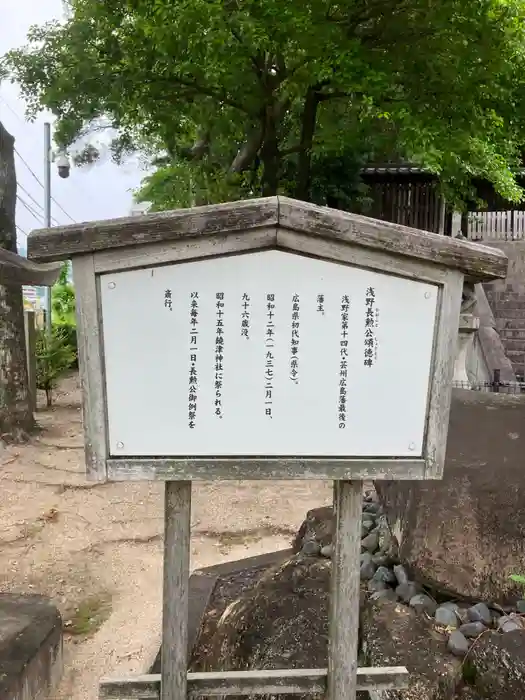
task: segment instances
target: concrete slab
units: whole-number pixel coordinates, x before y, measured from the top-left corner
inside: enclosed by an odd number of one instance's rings
[[[62,652],[63,642],[61,617],[56,607],[45,597],[36,595],[22,596],[7,594],[0,594],[0,700],[45,700],[57,686],[62,674]]]

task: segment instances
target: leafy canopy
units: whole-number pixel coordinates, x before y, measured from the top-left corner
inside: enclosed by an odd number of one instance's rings
[[[488,178],[502,195],[518,200],[521,194],[512,173],[520,166],[525,130],[525,2],[520,0],[280,0],[72,0],[68,21],[31,28],[27,46],[6,55],[3,65],[21,85],[32,116],[45,107],[58,115],[57,141],[64,147],[103,124],[119,130],[113,145],[116,159],[135,148],[157,157],[158,170],[148,179],[142,195],[164,205],[176,206],[284,191],[302,198],[314,197],[316,172],[326,171],[327,158],[339,162],[400,154],[430,168],[459,192],[472,176]]]

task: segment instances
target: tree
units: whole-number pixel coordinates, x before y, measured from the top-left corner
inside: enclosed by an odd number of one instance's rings
[[[312,195],[312,166],[316,158],[339,159],[395,151],[430,168],[459,192],[473,175],[490,180],[502,195],[515,199],[522,197],[512,172],[519,166],[525,131],[525,2],[516,0],[346,0],[336,3],[316,0],[71,0],[68,21],[32,28],[27,47],[8,53],[3,64],[20,83],[31,114],[48,107],[58,116],[57,140],[63,147],[106,125],[118,131],[113,150],[116,158],[137,147],[162,158],[146,187],[157,196],[160,191],[180,205],[283,192],[305,199]]]
[[[18,442],[24,440],[35,426],[29,398],[22,293],[20,287],[0,285],[0,439]],[[15,217],[17,187],[14,157],[14,140],[0,121],[0,247],[17,253]]]

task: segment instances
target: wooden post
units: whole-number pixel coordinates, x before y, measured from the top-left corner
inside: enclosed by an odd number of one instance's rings
[[[25,310],[24,315],[24,324],[27,360],[28,386],[28,390],[30,405],[32,412],[36,412],[37,398],[36,373],[36,339],[35,312],[31,310]]]
[[[360,558],[362,495],[362,481],[334,481],[334,505],[335,527],[334,532],[335,544],[332,569],[328,667],[328,700],[355,700],[357,688],[357,667],[360,595]]]
[[[191,523],[191,481],[167,481],[165,485],[165,530],[164,553],[163,606],[161,664],[161,700],[184,700],[187,696],[187,649],[188,591]]]

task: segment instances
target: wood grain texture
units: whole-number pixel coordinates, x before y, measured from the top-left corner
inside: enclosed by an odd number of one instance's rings
[[[301,232],[367,248],[380,249],[391,254],[414,259],[426,260],[433,263],[457,269],[476,281],[504,278],[507,272],[508,260],[506,255],[500,251],[468,241],[461,240],[370,218],[280,197],[279,202],[279,227]]]
[[[151,214],[33,231],[28,238],[28,256],[38,262],[66,259],[73,256],[115,248],[179,241],[184,239],[251,230],[262,227],[276,226],[347,245],[384,251],[392,255],[415,260],[421,260],[459,270],[473,281],[485,281],[505,277],[508,264],[507,256],[499,250],[474,243],[427,232],[281,197],[272,197]]]
[[[334,541],[334,551],[332,561],[332,569],[329,628],[328,671],[327,700],[355,700],[357,689],[357,668],[360,600],[360,565],[362,498],[362,481],[334,481],[333,501],[335,518]]]
[[[0,249],[0,284],[7,286],[37,285],[38,286],[52,286],[58,279],[62,265],[61,263],[36,263],[5,249]]]
[[[161,243],[123,248],[111,249],[99,252],[95,257],[95,269],[96,273],[114,272],[146,267],[235,254],[249,253],[261,250],[275,248],[277,239],[277,230],[275,226],[255,229],[249,231],[209,236],[198,239],[185,239],[167,243]]]
[[[107,435],[104,377],[103,372],[101,319],[99,312],[97,282],[94,271],[94,262],[92,254],[73,260],[73,276],[76,293],[77,340],[78,346],[79,369],[82,397],[82,412],[84,433],[86,472],[87,478],[92,481],[104,481],[106,477]]]
[[[188,650],[188,603],[191,521],[191,481],[168,481],[165,485],[165,526],[164,549],[163,600],[162,627],[161,679],[161,700],[179,700],[186,697]]]
[[[41,262],[46,261],[67,259],[73,256],[114,248],[175,241],[185,238],[192,238],[271,226],[277,224],[277,213],[278,207],[276,198],[264,198],[254,200],[214,205],[99,221],[35,230],[28,236],[28,256],[33,260]]]
[[[447,274],[447,280],[441,289],[434,341],[434,355],[429,392],[429,403],[426,436],[426,468],[425,479],[441,479],[444,470],[454,370],[458,346],[458,330],[464,277],[459,271],[450,270]]]
[[[203,695],[207,696],[265,694],[324,694],[326,690],[327,669],[285,669],[281,670],[269,670],[199,673],[187,673],[188,698],[194,698]],[[157,673],[133,678],[113,679],[102,679],[99,688],[99,700],[124,699],[159,700],[161,680]],[[405,667],[364,668],[357,668],[357,690],[364,691],[373,688],[379,690],[407,688],[409,675]]]
[[[207,458],[197,459],[157,459],[147,458],[139,459],[121,458],[107,459],[108,478],[112,481],[171,480],[177,481],[194,480],[285,480],[292,479],[311,480],[326,479],[330,480],[345,479],[378,480],[389,479],[398,479],[419,480],[425,478],[426,462],[422,459],[363,460],[286,458],[234,459],[219,458],[213,459]]]

